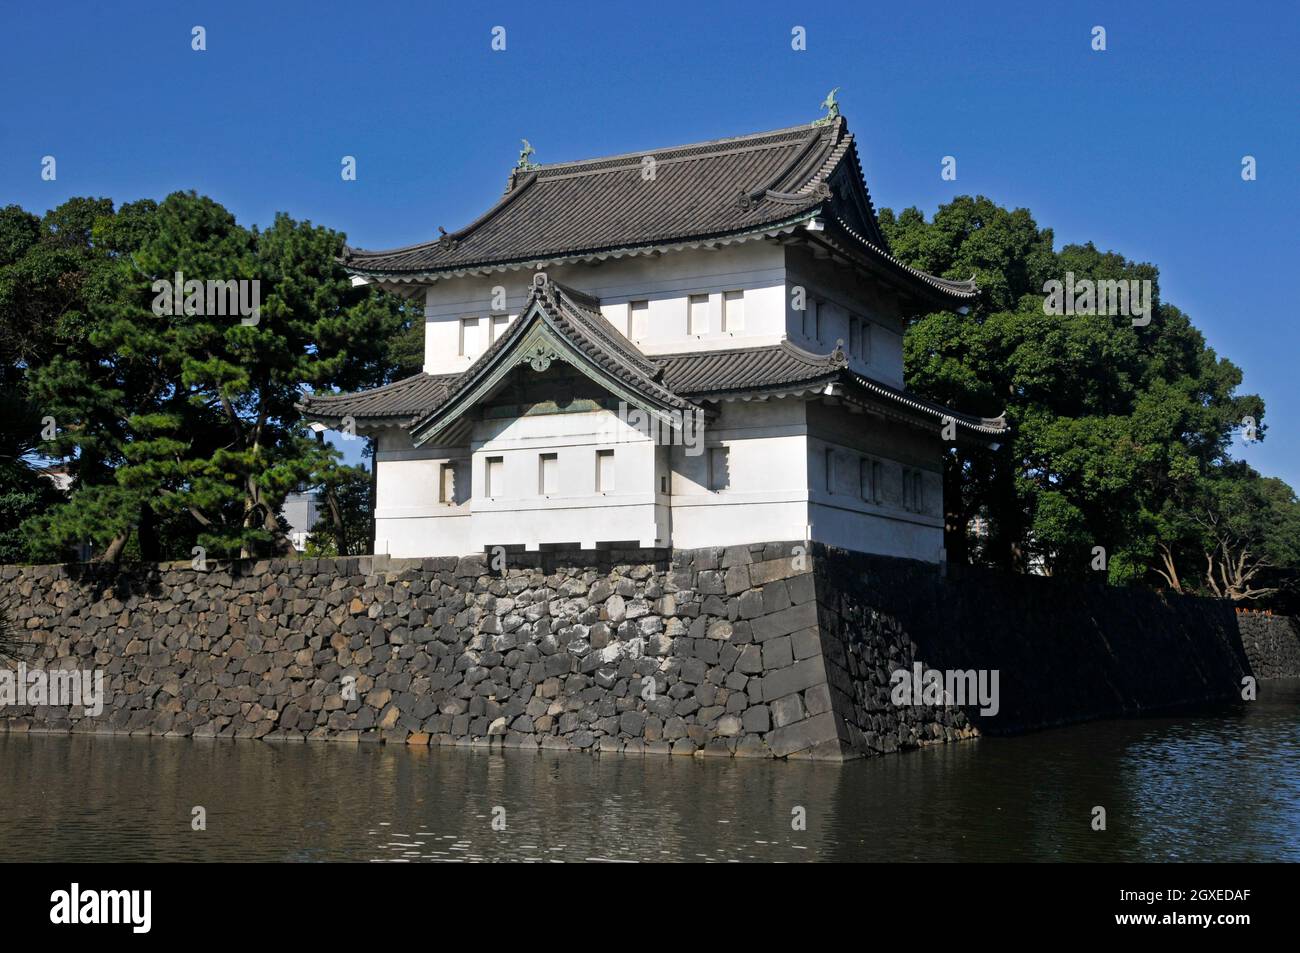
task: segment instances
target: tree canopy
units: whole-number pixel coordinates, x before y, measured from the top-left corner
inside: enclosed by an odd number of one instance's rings
[[[947,546],[951,556],[1010,568],[1080,576],[1103,566],[1113,582],[1142,581],[1245,599],[1249,587],[1223,587],[1221,561],[1238,561],[1295,564],[1294,546],[1280,540],[1281,527],[1296,525],[1295,497],[1281,481],[1265,479],[1230,455],[1231,442],[1246,429],[1254,440],[1265,436],[1263,400],[1239,390],[1243,374],[1232,362],[1215,354],[1184,312],[1159,298],[1159,270],[1087,244],[1054,249],[1053,232],[1039,227],[1026,209],[1008,210],[983,197],[960,197],[941,207],[929,222],[916,208],[881,211],[880,222],[896,256],[919,268],[954,279],[975,275],[983,294],[969,313],[937,312],[915,319],[905,338],[905,374],[910,388],[954,407],[992,416],[1005,410],[1013,432],[995,453],[953,449],[946,463]],[[1066,279],[1149,281],[1153,290],[1151,315],[1048,314],[1047,283]],[[1213,513],[1260,514],[1263,499],[1281,512],[1272,520],[1253,518],[1229,533],[1235,544],[1223,543],[1226,524]],[[1216,567],[1209,577],[1203,568],[1207,557]]]
[[[278,512],[286,495],[300,485],[321,485],[336,479],[337,454],[309,433],[296,406],[304,390],[352,390],[386,383],[402,366],[390,351],[414,321],[406,303],[369,287],[355,287],[337,261],[342,235],[280,213],[266,230],[241,227],[222,205],[193,193],[174,193],[160,203],[145,201],[114,208],[108,200],[73,199],[40,220],[12,206],[0,213],[0,303],[6,328],[17,331],[5,356],[6,396],[20,406],[4,435],[19,460],[34,453],[66,461],[72,482],[69,498],[30,513],[23,530],[30,557],[56,558],[68,548],[89,543],[101,558],[115,559],[133,538],[143,558],[188,557],[194,544],[217,556],[291,552]]]

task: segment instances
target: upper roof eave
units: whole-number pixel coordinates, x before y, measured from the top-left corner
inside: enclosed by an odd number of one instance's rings
[[[550,255],[456,264],[440,268],[399,271],[379,269],[366,269],[340,256],[337,260],[349,274],[395,283],[432,282],[445,278],[455,278],[481,274],[526,270],[601,260],[652,255],[697,249],[701,247],[737,244],[789,234],[805,223],[816,218],[820,210],[820,203],[811,201],[793,216],[734,232],[699,234],[631,245],[597,247],[566,250]]]

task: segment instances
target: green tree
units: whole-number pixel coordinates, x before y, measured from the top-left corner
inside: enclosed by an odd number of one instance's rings
[[[314,557],[325,557],[359,555],[368,552],[373,541],[372,518],[373,507],[372,492],[373,486],[371,473],[361,466],[339,466],[324,474],[319,486],[325,504],[321,516],[307,540],[306,555]]]
[[[114,215],[111,202],[105,199],[73,198],[39,218],[14,205],[0,210],[0,516],[4,528],[0,532],[0,560],[37,559],[57,554],[43,537],[26,535],[16,529],[22,521],[50,508],[63,498],[40,473],[43,430],[50,418],[59,423],[55,408],[32,387],[38,371],[66,355],[88,360],[86,334],[91,304],[106,292],[105,275],[117,250],[92,238],[97,221]],[[88,484],[111,479],[111,471],[102,457],[89,445],[86,453],[69,462],[67,469],[74,480]],[[132,210],[124,208],[125,218],[133,218]]]
[[[36,388],[43,403],[54,408],[61,430],[49,447],[52,453],[109,461],[111,481],[81,481],[69,503],[28,524],[28,532],[67,545],[89,538],[102,547],[102,559],[119,558],[131,533],[161,521],[188,520],[196,531],[195,540],[215,556],[292,552],[277,516],[285,496],[301,483],[315,483],[336,465],[336,452],[312,439],[295,406],[305,388],[352,390],[385,382],[393,371],[387,350],[408,319],[399,301],[373,288],[354,287],[336,260],[343,236],[281,214],[267,230],[245,229],[218,203],[191,193],[174,193],[156,208],[149,226],[132,232],[140,241],[131,254],[114,257],[109,278],[112,295],[93,300],[85,336],[89,349],[52,360],[37,373]],[[179,272],[187,282],[246,282],[246,304],[260,303],[257,314],[223,314],[206,293],[187,298],[179,313],[169,313],[170,293],[157,282],[172,282]]]
[[[1255,419],[1262,437],[1264,406],[1258,396],[1238,394],[1241,370],[1215,354],[1182,311],[1159,300],[1158,270],[1086,244],[1054,250],[1052,231],[1039,228],[1026,210],[1007,211],[985,198],[958,197],[927,222],[917,209],[881,212],[881,224],[895,254],[915,266],[952,278],[975,276],[984,293],[967,315],[943,311],[919,317],[904,339],[907,382],[920,393],[968,411],[993,415],[1005,410],[1013,430],[997,452],[957,449],[949,453],[945,475],[947,547],[954,559],[971,558],[1023,571],[1033,565],[1056,575],[1091,572],[1095,546],[1105,549],[1110,580],[1118,582],[1153,576],[1163,564],[1160,548],[1176,518],[1169,510],[1195,480],[1223,463],[1233,430],[1247,415]],[[1136,326],[1129,315],[1091,316],[1045,314],[1045,284],[1069,273],[1077,279],[1151,281],[1153,289],[1151,322]],[[982,517],[988,534],[973,540],[967,531],[973,518]]]

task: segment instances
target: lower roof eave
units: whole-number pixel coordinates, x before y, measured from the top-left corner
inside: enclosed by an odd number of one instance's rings
[[[944,427],[950,423],[954,426],[952,440],[946,442],[965,446],[994,447],[1008,437],[1010,429],[1007,425],[983,420],[974,420],[951,409],[922,404],[919,400],[902,395],[877,393],[855,381],[836,383],[832,396],[856,405],[864,410],[932,434],[941,439]]]

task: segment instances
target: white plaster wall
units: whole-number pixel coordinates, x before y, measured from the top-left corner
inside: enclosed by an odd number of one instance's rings
[[[839,406],[785,399],[722,403],[704,431],[697,455],[670,437],[657,443],[608,411],[545,415],[476,423],[470,447],[412,449],[405,433],[387,430],[380,434],[376,550],[398,556],[464,555],[496,546],[578,545],[587,548],[614,542],[687,548],[809,538],[843,548],[932,561],[942,556],[942,444],[933,436]],[[460,480],[470,479],[469,495],[450,505],[438,501],[439,464],[458,462]],[[728,447],[730,481],[723,490],[708,490],[708,448]],[[914,513],[903,506],[903,468],[918,470],[923,476],[924,510]],[[881,462],[879,499],[861,499],[858,462],[864,458]],[[596,450],[614,449],[615,488],[596,494]],[[559,491],[543,496],[539,484],[539,454],[557,454]],[[489,499],[485,492],[486,460],[500,456],[505,483]],[[826,450],[835,454],[835,484],[827,489]],[[661,491],[666,476],[672,494]]]
[[[788,398],[766,401],[720,403],[718,419],[705,427],[705,453],[692,457],[682,448],[673,449],[672,531],[674,547],[687,548],[805,538],[807,523],[807,456],[804,405],[800,400]],[[726,446],[729,451],[730,485],[714,492],[707,488],[707,447]]]
[[[846,549],[931,562],[942,562],[943,533],[942,525],[934,526],[902,518],[898,515],[884,516],[813,502],[809,507],[813,541]]]
[[[407,432],[386,428],[377,435],[376,469],[375,551],[401,557],[468,554],[473,551],[470,540],[471,513],[466,487],[457,485],[458,502],[449,504],[439,501],[440,466],[444,463],[456,463],[458,481],[468,480],[470,473],[470,461],[466,447],[429,447],[413,449]]]
[[[649,355],[772,344],[786,338],[815,353],[829,353],[841,339],[855,369],[894,386],[903,386],[903,335],[905,327],[895,295],[853,269],[814,257],[804,248],[754,241],[712,250],[698,249],[546,268],[549,277],[599,298],[603,315]],[[426,289],[425,371],[437,374],[462,372],[493,339],[495,314],[515,320],[528,296],[533,272],[520,270],[485,276],[441,279]],[[722,325],[723,294],[728,291],[743,291],[744,330],[727,332]],[[793,307],[795,286],[805,288],[805,299],[817,302],[822,314],[820,336],[804,332],[804,314]],[[709,295],[707,330],[692,335],[688,326],[688,302],[691,295]],[[478,320],[478,351],[461,355],[461,321],[467,317]],[[850,316],[858,317],[869,330],[870,344],[851,349]],[[630,302],[649,302],[644,331],[631,325]]]
[[[942,447],[937,432],[934,436],[867,414],[852,414],[842,407],[815,404],[808,407],[809,435],[807,447],[811,538],[827,544],[855,550],[935,562],[943,559]],[[922,473],[923,509],[915,513],[904,506],[903,476],[905,468]],[[862,499],[859,466],[863,459],[880,462],[880,487],[872,499]],[[833,455],[832,472],[835,479],[827,486],[827,451]]]
[[[785,250],[789,292],[785,303],[788,334],[791,342],[816,353],[828,353],[842,340],[852,368],[895,387],[903,387],[903,336],[905,325],[893,296],[850,268],[815,258],[804,249],[792,246]],[[803,287],[807,302],[818,302],[822,317],[820,338],[815,336],[814,321],[808,320],[808,334],[804,330],[804,314],[793,307],[795,287]],[[870,348],[861,346],[855,351],[851,349],[850,316],[865,320],[870,328]]]
[[[546,268],[548,277],[599,298],[603,314],[621,333],[628,334],[629,303],[640,299],[649,303],[646,333],[632,338],[645,353],[659,354],[777,343],[785,333],[785,256],[780,247],[760,240],[710,251],[698,250]],[[457,373],[471,365],[474,355],[460,355],[461,319],[478,317],[480,346],[486,347],[490,340],[495,288],[505,289],[503,313],[513,320],[520,312],[530,290],[532,273],[520,270],[486,276],[438,280],[426,290],[425,372],[436,374]],[[722,298],[726,291],[743,291],[744,331],[725,331],[722,326]],[[697,293],[709,295],[708,331],[695,335],[688,333],[688,299]]]
[[[523,545],[527,550],[550,544],[577,544],[589,549],[601,543],[628,542],[649,546],[669,546],[668,506],[657,491],[657,456],[654,442],[607,410],[587,413],[542,415],[476,423],[473,436],[472,542],[476,551],[494,545]],[[614,451],[614,489],[599,492],[595,489],[598,450]],[[540,454],[555,453],[559,476],[556,492],[543,495],[540,484]],[[486,478],[487,460],[501,457],[503,485],[487,496]]]

